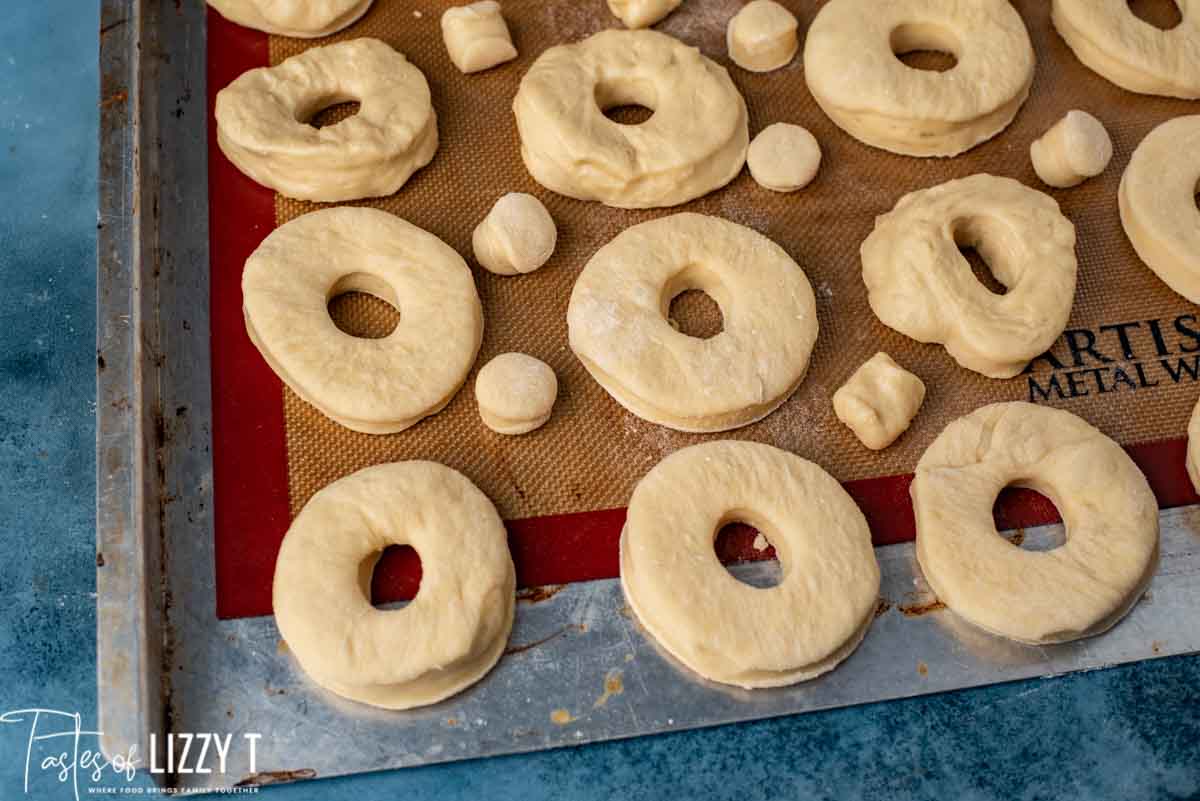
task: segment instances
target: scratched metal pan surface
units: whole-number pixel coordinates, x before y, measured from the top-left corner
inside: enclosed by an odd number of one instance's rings
[[[97,504],[98,674],[101,741],[108,754],[148,750],[172,731],[260,735],[252,765],[248,748],[230,749],[225,774],[177,774],[164,780],[186,788],[261,784],[535,750],[818,710],[1082,670],[1200,650],[1200,506],[1162,513],[1162,558],[1151,587],[1127,619],[1103,636],[1072,644],[1037,648],[1007,643],[967,626],[937,605],[921,578],[909,544],[878,549],[884,579],[878,617],[860,648],[835,672],[796,687],[746,692],[698,680],[656,648],[626,611],[618,581],[595,581],[522,593],[509,653],[485,680],[458,696],[423,710],[390,714],[340,700],[314,686],[293,664],[270,618],[218,621],[215,616],[210,437],[204,3],[163,4],[153,0],[106,0],[102,3],[101,170],[99,253]],[[1027,545],[1044,546],[1063,534],[1059,527],[1027,531]],[[763,563],[734,568],[740,576],[759,583],[777,566]]]

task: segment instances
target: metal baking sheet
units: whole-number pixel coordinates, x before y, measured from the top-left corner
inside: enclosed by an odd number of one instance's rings
[[[523,592],[508,654],[485,680],[461,695],[422,710],[391,714],[340,700],[317,688],[296,670],[270,618],[219,621],[215,616],[208,326],[208,262],[204,4],[103,0],[101,39],[101,172],[97,354],[97,512],[98,682],[102,745],[106,753],[149,752],[152,732],[160,745],[169,731],[260,735],[252,767],[248,749],[231,749],[226,773],[171,775],[164,780],[186,788],[260,784],[518,752],[790,714],[1100,667],[1200,650],[1200,506],[1162,512],[1162,559],[1144,600],[1109,634],[1077,643],[1037,648],[1010,644],[971,628],[937,605],[919,575],[910,544],[878,549],[884,580],[878,617],[860,648],[837,670],[815,681],[777,690],[742,691],[700,681],[658,650],[630,616],[615,579]],[[1028,547],[1055,541],[1060,526],[1023,532]],[[733,568],[748,580],[761,580],[776,567],[763,563]]]

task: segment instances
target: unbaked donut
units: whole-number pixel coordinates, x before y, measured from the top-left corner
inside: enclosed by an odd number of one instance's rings
[[[987,406],[948,425],[919,461],[911,490],[917,527],[916,550],[921,569],[938,598],[964,619],[997,635],[1032,644],[1063,642],[1097,634],[1114,625],[1137,601],[1154,572],[1158,554],[1158,504],[1143,474],[1120,446],[1072,413],[1025,403],[1003,403]],[[997,534],[992,511],[996,497],[1005,486],[1024,486],[1048,496],[1062,515],[1066,530],[1066,543],[1050,551],[1025,551]]]
[[[541,427],[551,415],[557,394],[557,379],[553,370],[539,359],[520,353],[504,353],[490,360],[477,374],[475,388],[477,403],[481,418],[489,428],[501,434],[516,435],[527,433]]]
[[[1200,98],[1200,0],[1175,0],[1183,18],[1179,25],[1169,30],[1162,30],[1139,18],[1130,9],[1128,0],[1052,0],[1052,20],[1056,29],[1083,64],[1116,85],[1133,92],[1189,99]]]
[[[955,156],[989,139],[1008,126],[1029,94],[1036,58],[1025,25],[1008,0],[898,0],[882,3],[872,0],[831,0],[820,9],[807,34],[804,56],[805,77],[812,94],[826,114],[843,130],[868,145],[910,156]],[[956,67],[942,73],[909,68],[896,55],[923,49],[951,52],[957,59]]]
[[[541,267],[552,256],[557,240],[557,230],[553,219],[543,204],[534,196],[524,193],[508,193],[497,200],[483,221],[474,229],[472,237],[473,252],[480,265],[491,272],[501,275],[511,275],[529,273]]]
[[[725,69],[678,40],[652,30],[606,30],[579,42],[546,49],[523,77],[513,105],[521,141],[522,158],[532,177],[544,186],[563,195],[625,208],[674,207],[727,184],[742,169],[749,140],[746,104]],[[650,108],[654,115],[639,125],[623,125],[608,119],[602,111],[630,103]]]
[[[811,182],[818,172],[822,156],[819,144],[813,135],[803,127],[787,123],[774,123],[755,136],[749,147],[747,155],[747,165],[754,180],[765,188],[778,192],[792,192],[803,188]]]
[[[781,247],[757,232],[724,219],[691,213],[682,213],[631,226],[599,250],[585,266],[573,288],[567,312],[570,346],[587,370],[614,399],[638,417],[681,431],[714,432],[740,427],[765,417],[792,395],[806,373],[818,330],[814,295],[805,273]],[[672,298],[691,288],[704,291],[721,307],[725,329],[709,339],[699,339],[677,331],[667,319]]]
[[[300,38],[314,38],[326,36],[348,27],[365,14],[372,4],[372,0],[208,0],[208,4],[225,18],[237,24],[272,34]]]
[[[274,230],[247,260],[242,281],[244,311],[248,334],[277,375],[301,397],[340,425],[365,433],[380,434],[401,431],[445,406],[465,381],[481,344],[483,327],[482,310],[470,270],[459,255],[437,237],[391,214],[370,208],[338,207],[307,213]],[[385,300],[399,311],[400,322],[392,333],[380,339],[357,338],[338,329],[328,313],[328,301],[349,291],[364,291]]]
[[[369,466],[316,492],[291,524],[277,556],[273,586],[273,607],[280,634],[304,671],[318,684],[343,697],[384,708],[403,709],[431,704],[463,690],[483,677],[501,657],[512,626],[515,600],[515,572],[508,549],[505,528],[493,504],[470,480],[451,468],[424,460]],[[411,545],[421,557],[422,577],[416,597],[402,609],[376,609],[370,601],[371,570],[389,545]]]
[[[1194,408],[1188,424],[1187,437],[1186,468],[1193,487],[1200,494],[1200,401]]]
[[[915,375],[901,367],[887,353],[879,352],[866,362],[835,392],[832,400],[835,413],[839,420],[853,431],[856,437],[869,449],[881,450],[889,446],[908,428],[923,402],[926,392],[925,384]]]
[[[1030,149],[1031,161],[1037,175],[1047,185],[1058,188],[1067,188],[1076,186],[1088,179],[1102,173],[1107,167],[1113,155],[1112,141],[1102,123],[1089,113],[1078,110],[1071,110],[1041,137],[1033,142]]]
[[[618,17],[627,28],[644,28],[653,25],[665,17],[681,4],[682,0],[607,0],[608,7],[613,14]]]
[[[880,574],[865,517],[839,483],[816,464],[771,446],[751,442],[717,441],[684,448],[661,460],[639,483],[633,492],[620,542],[621,581],[629,605],[654,639],[688,668],[711,680],[748,688],[782,686],[809,679],[832,669],[855,649],[872,622],[880,584]],[[722,526],[732,522],[746,522],[765,533],[781,559],[783,578],[774,588],[757,588],[739,582],[720,564],[713,543]]]
[[[296,199],[330,202],[389,195],[397,191],[416,170],[430,163],[438,144],[437,126],[428,85],[421,71],[400,54],[378,39],[362,38],[307,50],[275,66],[248,70],[217,94],[215,109],[219,147],[240,170],[259,183]],[[359,113],[336,124],[318,129],[306,123],[314,114],[329,106],[350,101],[360,102]]]
[[[732,61],[740,67],[752,72],[769,72],[787,65],[793,58],[798,48],[798,22],[793,14],[774,0],[752,0],[729,20],[726,31],[727,50]]]
[[[1123,175],[1118,195],[1121,220],[1126,233],[1142,261],[1172,289],[1193,303],[1200,303],[1200,212],[1194,199],[1200,187],[1200,115],[1175,118],[1156,127],[1137,147]]]
[[[444,43],[451,61],[463,74],[485,70],[515,58],[517,54],[499,4],[496,0],[481,0],[465,6],[448,8],[443,14],[440,21]]]
[[[1073,304],[1077,272],[1074,227],[1051,197],[1007,178],[980,174],[905,195],[891,212],[877,218],[874,230],[861,247],[863,275],[872,309],[884,324],[920,342],[942,343],[959,365],[993,378],[1009,378],[1021,372],[1030,360],[1045,352],[1063,332]],[[974,247],[1008,291],[996,296],[976,279],[958,247]]]

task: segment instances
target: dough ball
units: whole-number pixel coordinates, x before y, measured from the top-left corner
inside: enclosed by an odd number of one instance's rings
[[[517,51],[513,45],[509,31],[501,13],[501,6],[494,0],[482,0],[470,5],[446,9],[441,18],[443,39],[451,60],[462,73],[471,73],[488,69],[516,57]]]
[[[792,60],[798,48],[798,23],[795,17],[785,8],[772,0],[752,0],[731,19],[727,28],[727,45],[730,57],[739,67],[754,72],[768,72],[784,66]]]
[[[841,422],[848,426],[865,446],[873,450],[881,450],[892,444],[909,426],[924,400],[926,389],[921,379],[901,367],[886,353],[879,352],[860,367],[833,396],[833,404],[836,415]]]
[[[683,0],[608,0],[608,6],[611,12],[621,20],[626,27],[631,29],[648,27],[653,25],[664,18],[680,5]]]
[[[499,355],[487,363],[478,373],[475,384],[476,397],[482,421],[491,429],[502,434],[517,435],[532,431],[543,425],[550,417],[557,394],[557,379],[552,369],[540,360],[525,354],[512,352]]]
[[[791,192],[807,186],[814,178],[819,168],[822,154],[818,142],[808,130],[800,126],[787,123],[774,123],[759,133],[750,144],[747,156],[747,163],[752,176],[762,187],[779,192]]]
[[[1030,153],[1034,169],[1041,180],[1049,186],[1060,188],[1072,187],[1102,173],[1107,167],[1113,155],[1113,143],[1102,123],[1089,113],[1073,109],[1031,146]]]
[[[543,204],[534,196],[524,193],[508,193],[499,199],[485,218],[474,230],[472,240],[475,257],[480,264],[491,272],[502,275],[512,275],[531,272],[542,266],[550,257],[555,249],[557,234],[553,219]]]

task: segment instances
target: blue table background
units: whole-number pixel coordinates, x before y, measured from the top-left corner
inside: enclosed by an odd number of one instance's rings
[[[386,798],[501,799],[789,798],[1086,799],[1200,798],[1200,657],[1183,657],[1077,675],[742,725],[520,756],[268,788],[265,796],[284,801]],[[97,160],[97,9],[80,0],[15,0],[0,19],[0,280],[0,555],[0,712],[34,706],[81,712],[86,726],[95,723],[94,465],[95,275]],[[0,799],[22,798],[26,729],[0,725]],[[31,787],[29,798],[70,798],[70,789],[43,775]]]

